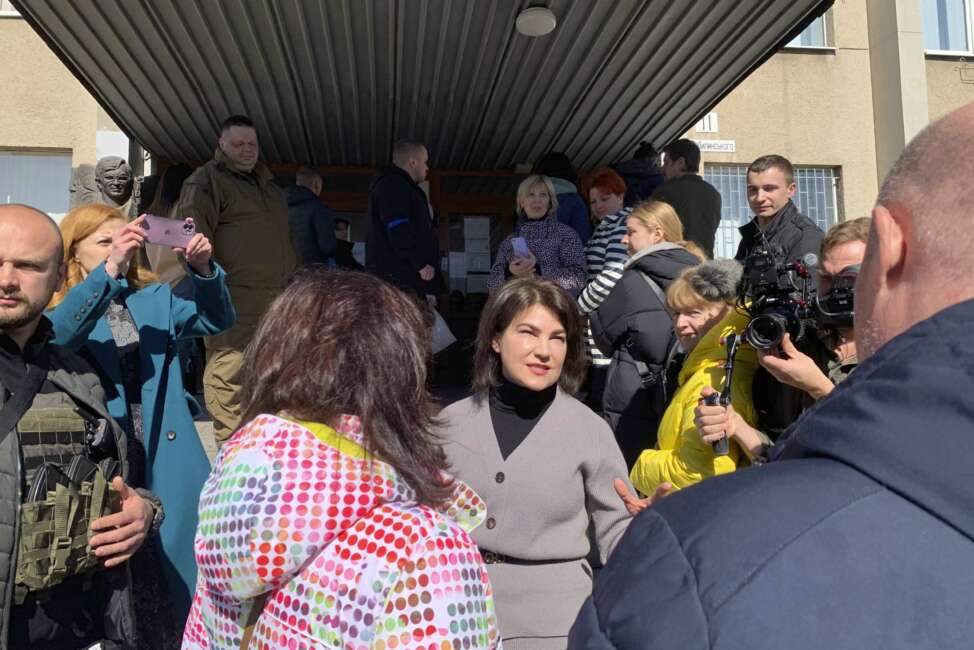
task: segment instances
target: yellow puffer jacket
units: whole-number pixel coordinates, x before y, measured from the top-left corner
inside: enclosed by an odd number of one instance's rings
[[[712,447],[701,440],[694,424],[694,412],[704,386],[710,386],[720,392],[724,387],[726,350],[723,339],[732,332],[742,333],[748,321],[748,317],[733,310],[701,339],[685,361],[679,375],[678,388],[664,414],[658,430],[658,449],[648,449],[641,454],[633,468],[630,477],[633,484],[642,494],[651,495],[662,482],[670,482],[676,490],[691,485],[711,476],[735,471],[739,464],[748,464],[747,456],[732,440],[729,455],[716,457]],[[746,422],[754,426],[757,415],[752,400],[752,383],[757,367],[756,350],[742,343],[736,354],[731,398],[733,406]]]

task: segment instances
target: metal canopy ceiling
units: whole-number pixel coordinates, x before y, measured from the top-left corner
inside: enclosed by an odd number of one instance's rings
[[[386,162],[393,141],[406,136],[427,142],[435,168],[471,170],[503,169],[535,160],[548,150],[565,150],[578,167],[589,167],[626,157],[641,139],[660,145],[678,137],[791,35],[828,7],[832,0],[362,0],[14,0],[22,14],[125,131],[153,155],[173,161],[204,161],[212,155],[219,123],[231,113],[246,113],[256,121],[264,157],[271,163],[372,166]],[[521,9],[546,4],[557,15],[558,27],[548,36],[530,39],[515,32],[515,17]]]

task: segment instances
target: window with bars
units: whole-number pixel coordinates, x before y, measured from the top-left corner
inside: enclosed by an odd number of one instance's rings
[[[703,177],[719,191],[722,200],[721,221],[716,236],[714,253],[717,258],[734,258],[740,239],[738,228],[751,220],[754,216],[748,204],[746,189],[746,165],[728,165],[706,164]],[[811,219],[825,232],[838,221],[839,167],[795,167],[796,192],[793,200],[800,211]]]

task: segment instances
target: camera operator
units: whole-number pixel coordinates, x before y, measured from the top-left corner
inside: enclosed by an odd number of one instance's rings
[[[757,351],[759,362],[778,382],[803,391],[815,401],[827,395],[854,370],[857,363],[855,336],[852,327],[852,286],[864,256],[870,225],[870,218],[861,218],[841,223],[831,228],[822,241],[821,258],[818,274],[819,288],[819,335],[833,357],[828,362],[826,373],[809,355],[798,350],[786,332],[780,345],[770,349]],[[695,409],[695,424],[704,442],[713,443],[725,435],[752,443],[740,445],[751,459],[762,457],[771,443],[767,436],[749,426],[731,407],[701,405]],[[755,443],[758,437],[763,438],[760,445]]]
[[[844,318],[833,305],[832,294],[840,291],[839,284],[850,291],[864,256],[871,219],[864,217],[838,224],[829,230],[822,243],[818,282],[820,322],[820,335],[824,335],[824,342],[834,356],[829,361],[826,375],[811,358],[797,350],[787,334],[777,350],[759,351],[759,362],[778,381],[802,390],[817,401],[831,392],[835,385],[847,377],[857,365],[856,346],[850,311]]]
[[[788,262],[801,259],[809,253],[817,253],[821,245],[823,234],[820,228],[806,216],[800,213],[791,200],[796,190],[793,166],[786,158],[778,155],[766,155],[755,160],[749,165],[747,173],[747,200],[756,218],[738,229],[742,237],[735,259],[744,263],[756,246],[766,241],[771,247],[780,249],[784,260]]]

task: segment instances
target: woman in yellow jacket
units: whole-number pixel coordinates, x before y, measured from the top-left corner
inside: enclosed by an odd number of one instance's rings
[[[668,307],[674,318],[674,327],[681,346],[688,355],[679,374],[678,387],[661,420],[658,432],[658,448],[644,450],[633,467],[630,477],[634,486],[643,494],[651,495],[664,483],[670,483],[674,490],[686,487],[712,476],[735,471],[738,466],[749,464],[745,449],[754,441],[737,439],[732,433],[728,455],[718,457],[709,443],[703,441],[694,424],[694,411],[706,386],[719,392],[724,388],[726,355],[725,338],[732,333],[742,334],[749,318],[734,308],[742,269],[736,261],[709,261],[685,270],[669,287],[666,294]],[[758,366],[755,349],[742,344],[736,352],[731,397],[734,408],[747,423],[753,426],[757,419],[751,395],[753,377]]]

